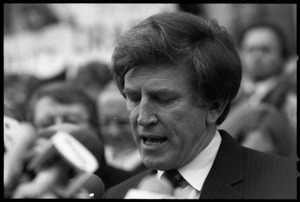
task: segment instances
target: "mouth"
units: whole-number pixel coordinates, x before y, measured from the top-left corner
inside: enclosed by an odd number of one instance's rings
[[[144,144],[150,146],[154,146],[159,145],[165,142],[166,142],[167,138],[165,137],[141,137],[142,140]]]

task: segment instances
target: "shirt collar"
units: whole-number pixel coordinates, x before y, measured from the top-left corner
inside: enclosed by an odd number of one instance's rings
[[[219,147],[221,143],[221,137],[218,131],[217,129],[214,137],[207,147],[198,154],[191,162],[184,166],[178,169],[178,171],[187,182],[194,188],[199,191],[201,191],[204,182],[212,166],[218,151]],[[160,178],[164,171],[160,171],[158,170],[157,174],[158,178]]]

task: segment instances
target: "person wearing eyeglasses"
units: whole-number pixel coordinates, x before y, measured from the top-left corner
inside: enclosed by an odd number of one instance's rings
[[[100,131],[104,142],[105,156],[107,162],[110,166],[136,174],[146,168],[143,163],[134,140],[134,136],[133,136],[130,123],[129,116],[126,105],[126,100],[122,96],[117,88],[114,83],[110,83],[103,91],[99,96],[97,102],[97,107],[99,123]]]

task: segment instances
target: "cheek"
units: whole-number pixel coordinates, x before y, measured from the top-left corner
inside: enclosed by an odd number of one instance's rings
[[[122,132],[123,130],[124,138],[128,139],[132,139],[133,137],[132,129],[130,124],[126,125],[128,126],[124,126],[121,128]]]
[[[101,135],[106,142],[108,139],[111,139],[111,136],[109,132],[108,127],[102,126],[101,127]]]
[[[182,118],[179,123],[180,123],[181,127],[181,131],[183,135],[182,139],[184,139],[187,143],[188,144],[193,143],[191,144],[196,144],[196,142],[200,140],[199,134],[201,134],[205,131],[206,127],[206,125],[207,111],[196,109],[192,109],[183,117]]]
[[[138,114],[138,109],[137,107],[135,108],[129,108],[128,110],[129,114],[129,118],[131,126],[136,126],[137,122]]]
[[[190,129],[202,127],[206,122],[207,111],[197,107],[198,106],[192,106],[194,107],[189,107],[183,108],[179,110],[173,111],[174,112],[170,113],[170,117],[173,121],[176,124],[180,124],[182,128]]]
[[[278,57],[272,57],[274,58],[270,59],[270,64],[271,62],[270,66],[274,68],[273,69],[276,71],[279,67],[280,69],[282,64],[283,63],[280,57],[281,56],[276,56]]]
[[[190,122],[194,123],[195,121],[196,120],[191,120],[191,118],[189,114],[180,110],[177,111],[172,111],[172,113],[161,113],[160,116],[160,120],[162,124],[167,131],[166,134],[170,135],[169,136],[168,138],[172,141],[174,145],[176,145],[177,150],[182,152],[182,154],[185,153],[183,150],[185,147],[189,147],[191,146],[186,146],[190,144],[191,138],[187,136],[191,136],[194,126]]]
[[[137,138],[135,137],[137,134],[138,124],[137,122],[138,114],[133,111],[131,111],[129,115],[129,118],[130,122],[128,126],[127,128],[126,126],[126,132],[128,135],[128,136],[130,135],[133,139]]]
[[[106,126],[101,126],[101,132],[103,136],[107,136],[108,134],[108,127]]]

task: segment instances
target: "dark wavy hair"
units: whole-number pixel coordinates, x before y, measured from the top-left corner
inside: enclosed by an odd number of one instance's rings
[[[112,60],[114,79],[123,96],[126,97],[122,92],[124,85],[124,77],[127,72],[138,65],[148,65],[151,69],[151,65],[168,64],[183,65],[186,69],[191,77],[191,81],[197,93],[208,105],[211,108],[223,102],[227,104],[223,113],[216,122],[217,125],[221,124],[225,119],[229,111],[231,101],[236,95],[240,86],[242,72],[240,58],[237,51],[235,50],[233,42],[230,36],[224,27],[219,26],[215,20],[210,20],[203,17],[183,12],[172,13],[166,12],[151,16],[132,28],[123,35],[113,53]]]

